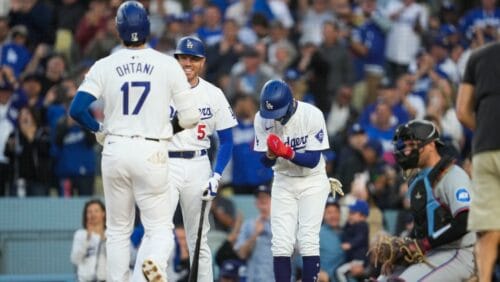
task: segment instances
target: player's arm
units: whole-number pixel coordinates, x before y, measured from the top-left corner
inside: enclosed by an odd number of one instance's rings
[[[471,187],[471,181],[468,175],[463,170],[459,169],[460,170],[451,170],[451,174],[446,175],[442,182],[446,185],[444,189],[446,192],[443,198],[447,200],[447,205],[453,217],[446,230],[438,236],[428,238],[427,240],[429,245],[426,247],[434,248],[450,243],[459,239],[467,233],[467,226],[470,204],[470,196],[469,187]]]
[[[426,250],[433,249],[438,247],[455,241],[459,239],[467,233],[467,225],[469,210],[463,210],[453,217],[450,223],[450,227],[444,232],[436,238],[430,237],[424,239],[424,247]]]
[[[101,128],[101,124],[95,120],[91,114],[90,115],[89,108],[90,104],[96,100],[96,97],[86,92],[82,91],[78,91],[72,102],[70,106],[69,113],[72,118],[77,121],[80,125],[89,130],[93,132],[98,132]]]
[[[476,74],[477,57],[477,53],[473,53],[470,57],[466,65],[464,76],[460,84],[457,96],[456,106],[457,116],[458,120],[466,127],[472,130],[474,130],[476,126],[474,106],[474,93],[476,81],[475,72]]]
[[[232,155],[233,143],[232,128],[228,128],[221,130],[217,130],[218,135],[220,144],[219,149],[217,153],[216,162],[214,172],[222,175],[223,171],[228,163]]]
[[[459,87],[456,105],[457,113],[457,117],[460,122],[466,127],[472,130],[476,128],[475,114],[474,107],[474,86],[470,84],[466,83],[461,83]]]

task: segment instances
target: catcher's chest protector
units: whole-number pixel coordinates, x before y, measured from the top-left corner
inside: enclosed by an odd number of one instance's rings
[[[409,187],[410,203],[410,208],[414,217],[415,225],[414,230],[416,238],[424,238],[430,236],[434,238],[438,237],[446,230],[450,227],[449,223],[451,222],[452,216],[448,208],[442,206],[440,202],[434,197],[433,188],[441,177],[443,173],[452,163],[452,159],[444,157],[433,169],[428,168],[421,171],[412,179]]]

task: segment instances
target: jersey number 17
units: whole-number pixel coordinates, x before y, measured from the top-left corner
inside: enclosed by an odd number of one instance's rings
[[[130,88],[139,87],[143,88],[143,91],[135,107],[132,112],[132,115],[137,115],[141,109],[150,91],[150,82],[148,81],[134,81],[132,82],[126,82],[122,85],[121,90],[123,94],[123,114],[125,115],[129,115],[129,90]]]

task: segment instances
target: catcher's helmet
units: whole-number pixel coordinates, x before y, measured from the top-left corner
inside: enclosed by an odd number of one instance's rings
[[[290,108],[293,107],[293,99],[291,91],[287,83],[281,80],[269,80],[263,87],[261,91],[260,100],[260,114],[263,118],[270,119],[275,119],[275,120],[283,118],[288,113]]]
[[[429,143],[433,141],[437,142],[439,144],[443,143],[439,140],[440,136],[439,132],[435,125],[431,122],[426,120],[413,120],[403,125],[400,125],[397,129],[394,136],[393,141],[396,145],[400,142],[409,141],[407,140],[419,141],[423,143]]]
[[[118,32],[121,39],[125,42],[138,42],[145,41],[150,33],[150,22],[146,11],[142,4],[138,2],[134,1],[126,1],[119,6],[116,16],[115,20]]]
[[[188,36],[180,39],[177,45],[176,49],[173,56],[177,57],[177,55],[189,55],[202,58],[205,58],[205,49],[204,45],[202,41],[196,37],[192,36]]]
[[[413,120],[398,127],[393,138],[393,142],[396,160],[399,165],[405,170],[415,168],[418,166],[419,158],[419,149],[432,142],[439,146],[444,145],[439,139],[440,137],[439,132],[435,125],[431,122],[426,120]],[[405,141],[415,141],[419,142],[417,148],[413,148],[408,154],[404,152],[406,146]]]

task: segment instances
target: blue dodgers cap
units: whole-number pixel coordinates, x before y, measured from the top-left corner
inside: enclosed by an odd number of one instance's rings
[[[269,195],[271,195],[271,186],[269,185],[259,185],[255,191],[255,196],[257,196],[261,193],[265,193]]]
[[[368,216],[369,214],[369,207],[367,202],[363,200],[357,199],[353,204],[349,205],[349,208],[350,212],[358,212],[364,215],[364,216]]]
[[[230,260],[226,260],[222,262],[222,265],[220,269],[220,277],[229,278],[233,278],[237,279],[239,276],[239,268],[242,264],[241,261],[232,259]]]
[[[332,205],[336,205],[334,206],[340,207],[339,203],[338,203],[337,199],[330,194],[327,199],[326,202],[325,207],[331,206]]]
[[[301,75],[300,73],[297,69],[291,68],[289,69],[287,69],[284,75],[284,80],[291,81],[295,81],[299,79],[300,79]]]
[[[349,128],[348,133],[350,135],[359,134],[363,134],[366,132],[360,123],[355,123]]]

